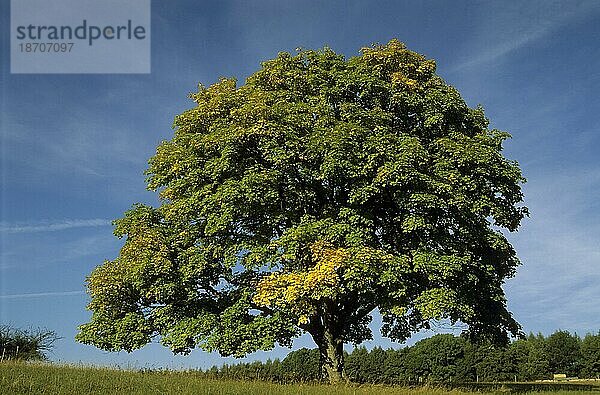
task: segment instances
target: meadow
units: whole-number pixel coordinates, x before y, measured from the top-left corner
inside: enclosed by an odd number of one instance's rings
[[[279,384],[257,381],[212,380],[200,376],[194,372],[172,371],[136,371],[84,366],[59,365],[41,362],[31,363],[7,361],[0,363],[0,395],[29,394],[95,394],[100,395],[107,394],[201,394],[220,395],[239,394],[262,395],[285,395],[289,394],[308,395],[324,394],[337,395],[371,394],[400,395],[445,395],[475,393],[482,394],[505,393],[509,391],[505,388],[491,391],[472,392],[458,389],[428,388],[411,388],[377,385],[349,385],[335,386],[316,384]],[[554,386],[554,391],[539,391],[534,394],[556,394],[560,395],[590,393],[600,393],[600,387],[588,387],[582,391],[565,391],[566,387]]]

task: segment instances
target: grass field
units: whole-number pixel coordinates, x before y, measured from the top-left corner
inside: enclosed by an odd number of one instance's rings
[[[326,394],[335,395],[372,394],[401,395],[425,395],[462,394],[469,393],[456,390],[449,390],[426,388],[413,389],[384,386],[337,386],[298,384],[277,384],[262,382],[217,381],[200,378],[192,372],[160,371],[146,372],[87,367],[65,366],[37,363],[31,364],[12,362],[2,362],[0,366],[0,394],[75,394],[79,395],[86,394],[110,395],[117,394],[202,394],[224,395],[228,394],[277,395],[297,394],[308,395]],[[582,391],[555,391],[553,392],[536,392],[536,394],[581,395]],[[478,394],[490,394],[494,392],[478,392]],[[598,391],[586,391],[600,394],[600,386]]]

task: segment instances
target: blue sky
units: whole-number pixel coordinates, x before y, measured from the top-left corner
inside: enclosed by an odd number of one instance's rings
[[[510,132],[514,138],[506,143],[505,155],[519,162],[528,181],[524,188],[531,216],[517,233],[509,235],[524,265],[505,287],[511,310],[526,331],[550,333],[559,328],[583,334],[600,330],[600,200],[600,33],[600,1],[461,2],[431,1],[372,2],[364,1],[232,2],[152,1],[152,73],[145,75],[49,75],[9,74],[9,1],[0,0],[0,156],[0,322],[20,327],[47,327],[65,338],[56,343],[53,360],[157,367],[208,366],[224,362],[218,355],[195,351],[189,357],[175,357],[156,343],[134,353],[107,353],[74,342],[76,327],[88,319],[83,281],[95,266],[117,255],[122,242],[112,236],[111,220],[117,218],[135,202],[156,203],[155,195],[145,190],[143,172],[159,141],[171,138],[173,117],[194,104],[185,96],[196,89],[198,81],[208,86],[222,76],[235,76],[242,82],[262,61],[298,47],[319,48],[326,45],[350,57],[357,54],[360,47],[396,37],[416,51],[437,60],[439,74],[458,89],[470,105],[482,104],[494,127]],[[255,353],[248,358],[282,357],[288,349],[277,349],[271,353]],[[376,335],[369,345],[398,346]],[[305,336],[296,342],[294,347],[313,346]]]

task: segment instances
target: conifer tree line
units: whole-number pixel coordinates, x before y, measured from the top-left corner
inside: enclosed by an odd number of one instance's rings
[[[346,374],[351,381],[359,383],[409,384],[510,381],[530,381],[554,378],[553,374],[565,374],[569,377],[600,378],[600,334],[589,334],[583,337],[560,330],[548,336],[531,334],[525,338],[514,341],[505,347],[498,347],[488,344],[474,344],[462,337],[449,334],[440,334],[420,341],[413,345],[399,349],[384,349],[378,346],[370,350],[363,346],[355,348],[351,353],[346,354]],[[279,359],[213,367],[203,372],[207,376],[220,379],[254,379],[282,382],[299,382],[318,381],[323,378],[319,368],[319,353],[317,349],[303,348],[289,353],[283,360]]]

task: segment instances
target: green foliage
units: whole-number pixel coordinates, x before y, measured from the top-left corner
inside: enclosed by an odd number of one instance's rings
[[[77,340],[111,351],[138,349],[156,336],[176,353],[186,353],[196,347],[238,357],[279,344],[286,346],[303,331],[310,333],[321,351],[321,360],[331,371],[342,375],[342,343],[358,343],[371,338],[370,313],[377,307],[383,316],[382,334],[401,341],[436,318],[467,323],[469,336],[503,343],[521,329],[507,310],[502,285],[520,263],[512,247],[499,228],[515,231],[528,210],[521,206],[523,177],[517,163],[502,156],[502,144],[509,134],[490,129],[481,107],[469,108],[457,91],[435,74],[435,62],[409,50],[396,39],[386,44],[361,49],[361,55],[347,59],[328,48],[281,54],[266,62],[239,87],[234,79],[223,79],[190,95],[196,106],[174,118],[175,137],[160,144],[149,163],[147,188],[159,192],[162,202],[159,208],[136,205],[115,223],[115,236],[126,238],[119,257],[96,268],[88,279],[92,320],[81,326]]]
[[[580,364],[582,377],[600,378],[600,333],[594,335],[588,334],[584,337],[581,343],[581,357]]]
[[[0,325],[0,360],[47,360],[47,353],[51,351],[55,341],[59,339],[55,332],[41,329],[35,329],[23,330],[12,328],[6,325]]]
[[[571,377],[576,376],[579,369],[578,363],[581,358],[581,340],[576,334],[572,335],[566,331],[557,331],[548,337],[545,342],[547,355],[549,356],[549,368],[552,373],[564,373]]]
[[[464,358],[465,346],[465,340],[450,334],[441,334],[417,342],[409,351],[406,355],[405,367],[411,376],[429,382],[450,382],[456,379],[459,374],[460,361]]]
[[[499,381],[513,381],[518,372],[517,360],[513,359],[512,347],[508,349],[489,346],[481,346],[477,349],[473,351],[478,354],[478,361],[475,366],[476,376],[477,380],[488,382]]]
[[[565,373],[570,377],[593,379],[599,375],[598,370],[600,366],[600,335],[586,335],[582,341],[574,342],[578,337],[563,331],[558,331],[547,337],[539,334],[516,340],[505,346],[499,346],[489,343],[472,343],[463,337],[458,337],[448,334],[442,334],[421,340],[414,345],[396,350],[376,347],[369,351],[363,346],[357,347],[345,357],[347,377],[354,383],[414,385],[433,384],[457,384],[475,382],[523,382],[544,379],[551,379],[554,373]],[[318,350],[301,349],[290,353],[279,366],[279,369],[269,376],[261,374],[262,379],[280,382],[302,382],[319,381],[319,359]],[[262,371],[253,364],[228,365],[208,371],[208,377],[231,379],[254,379],[258,377],[254,372]],[[550,360],[568,360],[573,370],[552,370]],[[566,354],[576,357],[564,358],[556,354],[562,350],[572,350]],[[578,347],[573,351],[574,343]]]
[[[361,383],[379,383],[385,380],[386,375],[386,371],[388,352],[379,347],[373,348],[370,352],[364,347],[355,348],[352,353],[347,356],[346,361],[346,372],[350,381]]]
[[[298,350],[290,352],[281,363],[280,377],[282,381],[289,382],[311,382],[319,381],[322,377],[320,367],[320,359],[318,349],[309,349],[303,348]]]
[[[549,359],[545,345],[545,337],[541,334],[536,335],[530,334],[527,339],[527,346],[526,359],[521,369],[524,377],[529,380],[538,379],[548,379],[552,377],[550,372]]]

